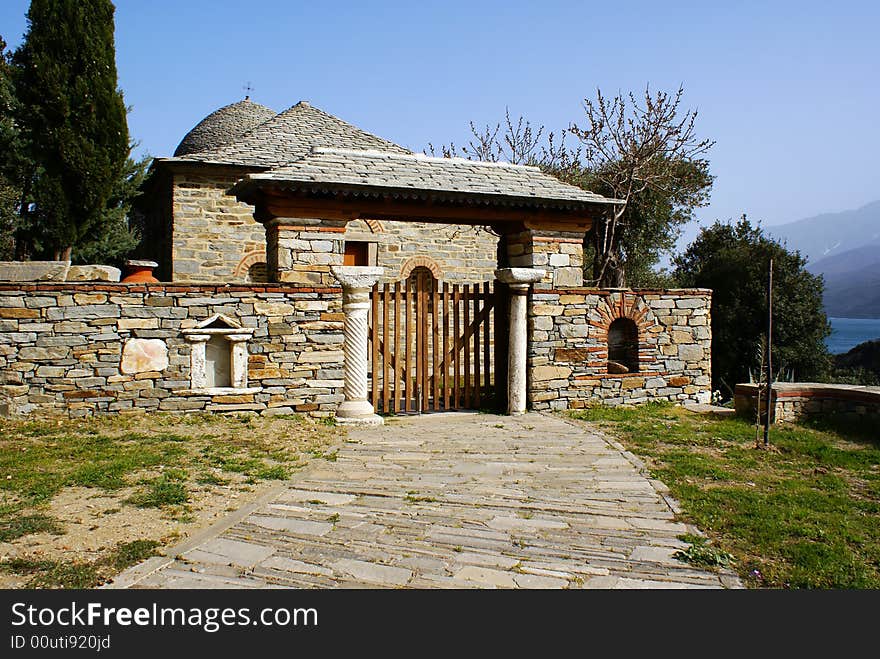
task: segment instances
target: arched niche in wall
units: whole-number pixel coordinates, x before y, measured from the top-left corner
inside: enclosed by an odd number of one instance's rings
[[[634,321],[626,316],[613,320],[608,329],[608,372],[630,372],[634,373],[639,371],[639,340],[638,327]]]
[[[190,329],[183,330],[182,335],[191,347],[191,361],[190,378],[192,391],[210,394],[235,393],[254,393],[262,389],[258,387],[248,387],[248,350],[247,343],[253,336],[253,329],[243,327],[236,321],[222,314],[215,314]]]
[[[265,249],[259,249],[246,253],[234,269],[233,274],[236,280],[242,280],[248,283],[267,283],[267,273],[266,254]]]

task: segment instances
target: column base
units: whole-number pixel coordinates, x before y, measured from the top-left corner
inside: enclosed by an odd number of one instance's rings
[[[336,412],[336,422],[340,425],[384,425],[384,420],[376,414],[372,405],[367,400],[360,400],[358,401],[343,401],[339,406]]]

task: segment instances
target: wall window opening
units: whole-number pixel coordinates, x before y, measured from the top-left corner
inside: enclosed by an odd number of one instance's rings
[[[368,266],[372,265],[370,255],[371,251],[370,247],[370,243],[358,241],[346,241],[343,261],[343,265],[350,266]]]

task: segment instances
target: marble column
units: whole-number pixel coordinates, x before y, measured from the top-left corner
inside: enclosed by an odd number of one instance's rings
[[[337,422],[341,424],[357,424],[380,425],[384,422],[375,412],[374,408],[367,398],[368,390],[368,312],[370,304],[370,290],[382,275],[385,269],[379,267],[348,266],[331,266],[331,273],[343,287],[344,337],[344,400],[337,409],[336,416]]]
[[[191,385],[192,389],[203,389],[207,387],[206,370],[206,345],[211,337],[207,334],[186,334],[185,338],[191,345]]]
[[[247,388],[248,384],[248,351],[247,342],[251,337],[250,335],[230,334],[225,337],[231,344],[230,374],[231,386],[235,388],[242,389]]]
[[[545,274],[545,270],[529,268],[503,268],[495,271],[496,278],[503,283],[508,285],[510,292],[509,317],[508,376],[508,403],[507,410],[510,415],[522,414],[526,411],[527,393],[527,357],[528,335],[527,298],[530,285],[541,280]]]

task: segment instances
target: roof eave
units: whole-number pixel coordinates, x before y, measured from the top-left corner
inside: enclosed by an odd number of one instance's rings
[[[359,196],[376,198],[409,199],[444,202],[469,205],[480,205],[500,207],[511,207],[552,208],[564,210],[584,210],[601,206],[610,206],[621,205],[622,201],[597,195],[590,199],[565,199],[549,197],[531,197],[512,195],[418,188],[362,185],[325,182],[286,181],[273,179],[248,177],[237,182],[228,192],[239,200],[254,205],[267,189],[321,195]]]
[[[180,157],[155,157],[150,167],[161,166],[179,167],[192,166],[205,166],[235,169],[246,169],[257,172],[271,171],[272,167],[265,165],[259,165],[251,163],[240,163],[207,159],[197,159],[187,156]]]

